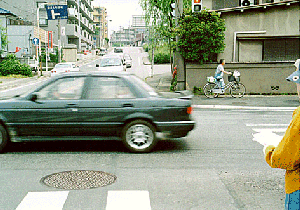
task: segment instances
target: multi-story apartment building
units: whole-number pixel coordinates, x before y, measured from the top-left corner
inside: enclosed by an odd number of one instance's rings
[[[120,27],[121,28],[117,31],[113,31],[112,35],[111,33],[111,38],[110,43],[111,41],[112,46],[126,46],[133,45],[135,40],[135,29],[134,29],[131,27],[126,28]]]
[[[84,50],[89,50],[93,48],[93,41],[94,27],[91,0],[4,0],[0,2],[0,8],[10,11],[15,16],[6,16],[6,21],[5,25],[7,28],[7,34],[9,42],[13,44],[14,43],[19,42],[19,47],[23,49],[35,48],[32,45],[32,38],[40,38],[42,46],[47,46],[48,42],[47,31],[53,31],[53,40],[54,46],[58,46],[58,40],[59,36],[58,29],[58,20],[48,20],[45,5],[68,5],[68,19],[60,19],[60,47],[66,47],[69,45],[75,45],[79,51]],[[19,41],[21,40],[20,36],[28,36],[29,38],[24,38],[22,43]],[[8,52],[12,51],[13,47],[8,47]],[[33,54],[29,49],[25,52]],[[19,26],[23,24],[23,28]],[[10,34],[11,31],[14,34]],[[20,54],[16,55],[20,57]]]
[[[107,13],[106,8],[102,7],[94,7],[93,15],[94,17],[95,32],[94,39],[95,43],[93,44],[97,47],[95,48],[99,48],[105,45],[105,39],[109,38],[108,37],[108,26]]]

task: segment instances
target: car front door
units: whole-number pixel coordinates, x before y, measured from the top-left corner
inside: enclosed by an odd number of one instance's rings
[[[83,117],[79,113],[79,109],[84,86],[85,77],[63,77],[53,82],[34,93],[37,95],[37,99],[33,101],[28,100],[26,103],[22,103],[22,107],[18,107],[18,111],[13,112],[14,116],[12,119],[14,126],[17,127],[18,134],[22,136],[67,136],[77,134],[80,130],[80,125]]]

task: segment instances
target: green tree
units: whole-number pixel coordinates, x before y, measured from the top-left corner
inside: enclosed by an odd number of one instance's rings
[[[140,0],[140,4],[143,9],[145,13],[145,17],[147,25],[152,26],[149,28],[150,32],[150,36],[151,42],[149,48],[156,48],[156,44],[159,42],[164,42],[168,44],[170,52],[170,57],[173,49],[176,44],[174,40],[176,35],[174,30],[176,26],[175,24],[175,20],[171,18],[170,13],[172,12],[171,3],[175,3],[175,0]],[[191,10],[191,0],[183,0],[183,6],[184,10]],[[169,60],[171,61],[171,56]]]
[[[4,32],[6,31],[4,27],[0,27],[1,40],[1,44],[0,55],[0,57],[5,50],[8,43],[7,36],[8,35]]]
[[[200,63],[207,62],[212,62],[216,54],[224,51],[225,46],[224,42],[225,38],[224,30],[225,32],[225,23],[224,19],[220,18],[219,14],[215,12],[208,12],[208,10],[203,10],[199,13],[193,13],[185,14],[180,20],[179,25],[176,30],[180,38],[178,45],[180,49],[182,55],[186,60],[191,61],[196,61]]]

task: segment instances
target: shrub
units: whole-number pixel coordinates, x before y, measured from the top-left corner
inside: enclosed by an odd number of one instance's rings
[[[0,74],[3,76],[5,76],[13,74],[18,74],[26,76],[32,76],[32,72],[30,66],[26,64],[21,64],[19,60],[17,60],[16,56],[12,54],[9,54],[6,58],[6,59],[1,62],[0,65]]]

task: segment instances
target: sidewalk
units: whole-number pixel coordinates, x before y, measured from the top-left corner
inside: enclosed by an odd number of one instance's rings
[[[248,109],[250,108],[259,107],[262,109],[270,109],[275,108],[282,107],[282,109],[289,109],[293,110],[300,105],[299,100],[297,95],[246,95],[241,98],[234,98],[229,95],[221,95],[217,98],[210,99],[202,95],[195,95],[193,98],[193,104],[195,108],[218,108],[237,109],[241,109],[244,107]],[[158,91],[168,92],[170,91],[170,87],[172,76],[170,73],[168,73],[155,75],[151,78],[147,78],[146,82]]]

